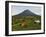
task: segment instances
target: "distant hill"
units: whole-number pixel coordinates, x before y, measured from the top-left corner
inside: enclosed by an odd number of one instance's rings
[[[35,14],[34,13],[27,9],[25,10],[21,13],[15,16],[39,16]]]

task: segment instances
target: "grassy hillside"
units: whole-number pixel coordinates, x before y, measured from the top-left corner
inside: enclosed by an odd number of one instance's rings
[[[23,30],[37,30],[41,29],[41,22],[40,23],[36,23],[35,20],[40,20],[41,21],[41,16],[12,16],[12,31],[16,31]],[[22,26],[23,22],[25,24],[26,25]]]

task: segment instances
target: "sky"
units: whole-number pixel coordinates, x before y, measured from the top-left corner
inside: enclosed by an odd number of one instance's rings
[[[35,14],[42,16],[41,15],[41,7],[39,6],[40,7],[36,6],[20,6],[12,5],[11,8],[11,14],[12,16],[17,15],[21,13],[25,10],[28,9]]]

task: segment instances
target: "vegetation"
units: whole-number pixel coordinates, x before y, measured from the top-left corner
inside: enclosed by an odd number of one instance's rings
[[[41,23],[42,22],[38,23],[33,22],[36,20],[40,20],[41,22],[41,16],[12,16],[12,31],[16,31],[23,30],[37,30],[41,29]]]

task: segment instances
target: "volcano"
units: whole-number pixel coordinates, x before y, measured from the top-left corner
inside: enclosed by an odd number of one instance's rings
[[[39,16],[35,14],[34,13],[27,9],[25,10],[21,13],[15,16]]]

